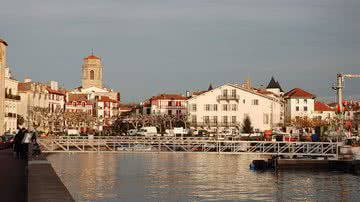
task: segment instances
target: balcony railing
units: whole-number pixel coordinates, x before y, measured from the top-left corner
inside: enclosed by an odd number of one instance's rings
[[[239,95],[219,95],[218,97],[217,95],[217,100],[234,100],[238,101],[240,99]]]
[[[5,98],[9,99],[18,100],[18,102],[21,98],[19,95],[5,94]]]
[[[14,113],[5,113],[5,117],[15,118],[18,116]]]

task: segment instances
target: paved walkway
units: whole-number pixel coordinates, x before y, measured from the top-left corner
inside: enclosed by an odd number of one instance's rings
[[[26,160],[18,160],[14,159],[13,154],[13,149],[7,149],[3,150],[0,150],[0,201],[9,202],[26,202],[26,179],[25,172]]]

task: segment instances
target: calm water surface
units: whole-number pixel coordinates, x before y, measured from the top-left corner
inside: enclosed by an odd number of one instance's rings
[[[118,201],[227,201],[360,201],[360,177],[347,174],[333,172],[301,171],[255,172],[249,170],[249,163],[256,156],[235,155],[166,153],[126,153],[112,154],[55,154],[47,157],[64,183],[77,201],[111,202]]]

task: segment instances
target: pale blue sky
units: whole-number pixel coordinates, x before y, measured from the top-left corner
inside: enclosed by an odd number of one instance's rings
[[[26,1],[0,0],[0,37],[8,41],[8,63],[17,79],[21,80],[27,76],[39,81],[57,80],[68,88],[80,86],[82,58],[91,53],[91,49],[103,59],[105,84],[121,92],[123,101],[140,101],[149,96],[164,92],[183,93],[187,90],[206,89],[211,81],[215,86],[230,82],[241,82],[249,75],[255,85],[267,85],[273,74],[286,91],[298,86],[322,97],[332,97],[336,94],[330,87],[335,81],[337,72],[360,73],[360,1],[356,0],[168,0],[80,0],[54,1],[38,0]],[[360,95],[360,81],[346,80],[345,96]]]

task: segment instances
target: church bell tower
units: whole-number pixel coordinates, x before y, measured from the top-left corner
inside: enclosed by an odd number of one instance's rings
[[[103,88],[102,77],[102,68],[101,59],[93,54],[89,56],[85,58],[84,57],[84,62],[82,66],[82,88],[87,88],[92,87]]]

